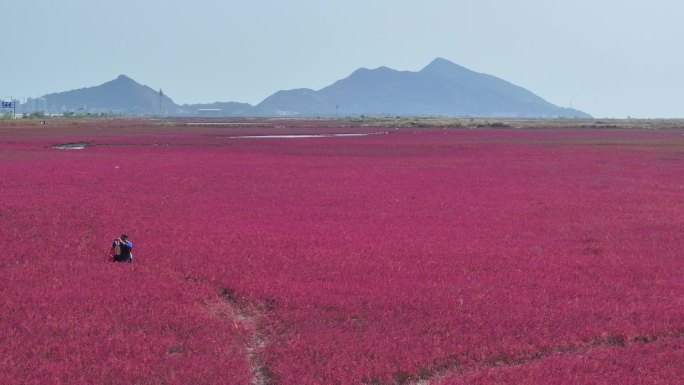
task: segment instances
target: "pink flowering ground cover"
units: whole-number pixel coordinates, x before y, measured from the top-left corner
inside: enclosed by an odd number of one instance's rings
[[[0,383],[225,384],[408,384],[421,382],[497,384],[600,383],[607,378],[629,384],[664,383],[684,370],[681,339],[684,331],[684,130],[533,130],[368,128],[335,122],[266,121],[208,126],[168,126],[146,121],[97,121],[36,127],[0,126],[0,309]],[[111,239],[127,231],[134,244],[134,264],[110,264],[105,258]],[[375,133],[369,136],[258,139],[238,138],[245,134]],[[51,145],[86,142],[84,150],[56,150]]]
[[[684,369],[682,365],[684,358],[684,346],[681,338],[667,339],[647,344],[638,343],[628,347],[602,347],[580,354],[555,354],[544,359],[524,364],[505,367],[482,368],[454,376],[450,379],[437,379],[434,384],[445,385],[500,385],[534,383],[542,383],[552,385],[592,384],[603,385],[617,384],[629,385],[679,384],[684,376]]]

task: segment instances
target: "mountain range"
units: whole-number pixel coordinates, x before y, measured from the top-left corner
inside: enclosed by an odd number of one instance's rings
[[[347,77],[319,90],[304,88],[278,91],[254,106],[247,103],[229,102],[218,102],[206,104],[178,105],[160,91],[141,84],[124,75],[102,85],[46,95],[40,98],[30,99],[19,107],[19,112],[46,111],[53,113],[109,113],[126,115],[215,116],[239,117],[278,116],[310,117],[315,116],[437,116],[458,117],[591,118],[588,114],[574,109],[560,107],[552,104],[524,88],[490,75],[475,72],[442,58],[438,58],[419,71],[400,71],[385,67],[373,69],[360,68]]]

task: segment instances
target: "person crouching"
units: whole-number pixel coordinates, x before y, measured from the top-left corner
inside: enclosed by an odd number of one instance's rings
[[[115,250],[114,261],[117,262],[123,262],[132,263],[133,256],[132,255],[132,250],[133,244],[129,241],[127,233],[120,236],[121,237],[114,240],[114,247],[116,251],[117,247],[119,251],[118,254]]]

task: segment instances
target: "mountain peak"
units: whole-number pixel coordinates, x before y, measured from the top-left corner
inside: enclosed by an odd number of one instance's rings
[[[452,62],[444,58],[438,57],[420,71],[421,72],[442,72],[447,71],[451,72],[456,71],[464,71],[464,70],[468,71],[466,68]]]
[[[429,65],[453,65],[456,64],[446,59],[441,57],[438,57],[434,59]]]
[[[114,82],[131,82],[136,83],[133,79],[123,74],[120,74],[115,80],[114,78]]]

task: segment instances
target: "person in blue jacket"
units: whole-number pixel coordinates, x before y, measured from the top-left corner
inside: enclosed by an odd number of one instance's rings
[[[115,240],[115,244],[117,241],[120,249],[120,254],[115,257],[116,262],[123,262],[132,263],[133,258],[132,253],[133,244],[129,240],[127,234],[122,234],[121,237]]]

